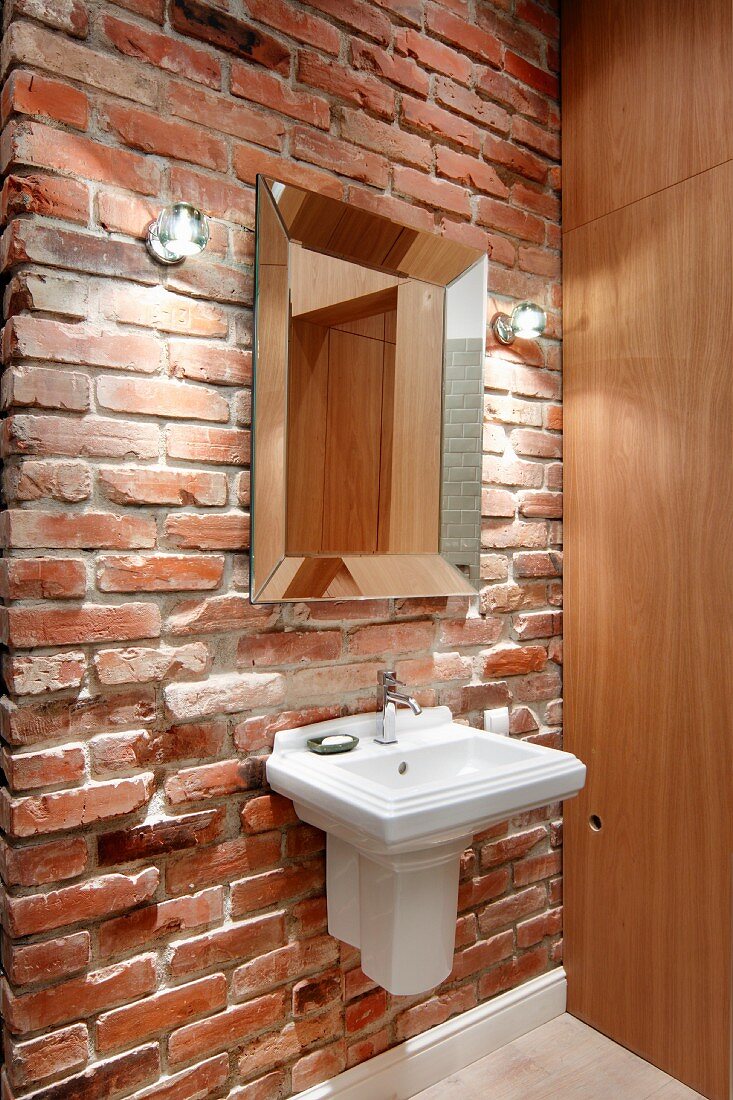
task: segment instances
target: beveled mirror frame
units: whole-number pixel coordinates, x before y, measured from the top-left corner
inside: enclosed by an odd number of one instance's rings
[[[475,595],[478,580],[480,540],[483,383],[487,288],[487,255],[450,239],[409,227],[351,205],[257,175],[257,198],[254,353],[253,358],[251,599],[253,603],[396,597]],[[288,553],[288,440],[291,387],[294,268],[307,275],[306,262],[327,270],[320,286],[352,265],[359,265],[360,297],[349,299],[369,306],[394,310],[394,390],[390,397],[389,494],[391,536],[384,551]],[[342,298],[332,293],[334,305],[305,313],[300,305],[299,316],[337,327],[338,317],[323,322],[320,316],[339,308]],[[412,323],[427,312],[442,314],[442,346],[436,346],[434,325]],[[397,306],[421,292],[418,314]],[[426,501],[435,499],[434,522],[425,523]],[[304,468],[299,491],[309,492]],[[435,438],[436,401],[440,439]]]

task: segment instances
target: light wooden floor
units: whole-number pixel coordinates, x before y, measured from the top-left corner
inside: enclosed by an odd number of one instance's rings
[[[648,1100],[696,1100],[698,1094],[574,1018],[566,1014],[537,1029],[415,1096],[412,1100]]]

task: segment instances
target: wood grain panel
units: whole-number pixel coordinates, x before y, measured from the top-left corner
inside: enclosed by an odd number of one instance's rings
[[[329,373],[325,465],[322,551],[339,553],[376,550],[377,536],[382,407],[383,342],[331,329],[329,344]]]
[[[563,225],[567,231],[733,157],[733,129],[729,124],[733,102],[733,9],[730,0],[565,0],[563,7]]]
[[[255,498],[252,550],[253,591],[257,593],[282,557],[285,549],[287,360],[289,301],[287,256],[288,248],[287,239],[266,188],[258,188],[258,228],[260,232],[258,247],[255,399],[256,419],[254,436]]]
[[[308,318],[322,323],[338,323],[357,315],[352,300],[378,294],[397,286],[399,281],[397,277],[368,269],[352,263],[305,249],[298,245],[290,243],[291,292],[293,317],[309,314],[323,313],[322,317],[312,316]],[[337,305],[344,305],[347,315],[340,318],[334,310],[329,316],[324,311]],[[385,304],[377,303],[372,312],[381,312],[390,307],[390,298],[388,294]]]
[[[294,319],[291,328],[291,339],[288,396],[287,467],[287,534],[286,545],[288,553],[320,552],[322,540],[324,475],[328,381],[329,329]]]
[[[381,555],[364,554],[327,557],[288,556],[281,563],[263,589],[260,599],[265,603],[296,599],[311,600],[342,598],[372,598],[440,596],[475,596],[475,589],[463,575],[439,555]]]
[[[394,364],[394,380],[391,404],[391,443],[389,483],[383,486],[380,501],[381,523],[388,517],[388,534],[380,537],[380,549],[394,553],[432,553],[438,551],[440,492],[444,289],[429,284],[411,281],[399,286]]]
[[[570,1011],[712,1100],[728,1100],[731,1008],[731,863],[733,851],[733,469],[731,451],[733,416],[733,165],[727,163],[567,234],[564,242],[566,495],[565,746],[588,764],[587,789],[566,807],[566,955]],[[714,5],[693,6],[707,27]],[[599,815],[601,831],[590,829],[590,815]]]

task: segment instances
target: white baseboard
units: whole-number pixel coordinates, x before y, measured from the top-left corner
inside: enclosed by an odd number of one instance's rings
[[[565,970],[560,967],[453,1018],[323,1083],[297,1094],[294,1100],[384,1100],[405,1100],[565,1012],[567,989]]]

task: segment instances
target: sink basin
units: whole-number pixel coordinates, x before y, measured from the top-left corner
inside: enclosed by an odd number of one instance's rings
[[[383,745],[375,742],[377,716],[373,712],[277,733],[266,776],[272,789],[293,800],[299,818],[327,832],[327,892],[329,931],[336,937],[361,948],[363,972],[391,992],[402,995],[422,992],[442,982],[452,968],[460,857],[475,832],[522,811],[576,795],[585,782],[585,766],[571,754],[455,724],[447,707],[424,709],[419,716],[399,710],[396,723],[397,744]],[[338,733],[353,734],[361,740],[349,753],[321,756],[308,751],[307,738]]]

